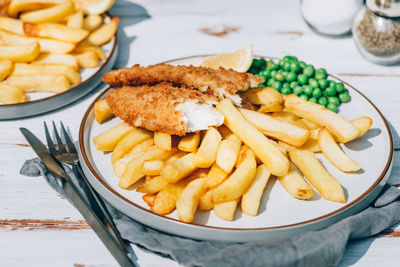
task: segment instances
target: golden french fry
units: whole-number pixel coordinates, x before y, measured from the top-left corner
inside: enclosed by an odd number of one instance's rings
[[[210,189],[200,197],[199,207],[199,210],[204,210],[204,211],[213,209],[214,205],[214,203],[212,201],[212,189]]]
[[[316,139],[312,139],[310,138],[301,148],[301,149],[308,150],[314,153],[316,153],[321,152],[320,145],[319,147],[318,140]]]
[[[79,70],[78,63],[75,57],[71,55],[63,54],[54,54],[42,53],[37,59],[32,62],[34,64],[60,64],[60,63],[71,66],[72,67],[76,70]]]
[[[195,155],[194,153],[190,153],[176,160],[170,162],[166,164],[165,165],[161,172],[161,176],[162,176],[170,183],[174,183],[182,179],[190,174],[195,171],[198,167],[195,166],[193,162],[194,160]]]
[[[7,104],[11,104],[22,103],[27,101],[27,98],[23,90],[17,87],[8,85],[3,83],[0,83],[0,103]]]
[[[284,108],[282,104],[277,104],[271,107],[262,105],[257,111],[262,113],[277,112],[283,111]]]
[[[114,116],[111,112],[111,110],[105,99],[104,99],[97,101],[94,106],[94,112],[95,118],[98,123],[101,123],[113,117]]]
[[[195,213],[199,204],[200,198],[205,192],[203,185],[205,178],[200,178],[190,182],[185,188],[179,196],[176,202],[176,207],[179,219],[184,222],[188,223],[193,222]]]
[[[23,25],[24,32],[27,36],[48,38],[68,42],[77,43],[81,41],[87,37],[89,33],[87,30],[69,27],[61,24],[47,22],[39,23],[24,22]]]
[[[318,143],[320,148],[322,152],[330,162],[340,170],[344,172],[354,172],[359,170],[362,168],[358,164],[345,154],[344,152],[336,142],[324,126],[319,132],[318,139]]]
[[[211,167],[214,162],[216,159],[218,148],[222,138],[218,131],[214,128],[210,127],[206,132],[201,143],[199,148],[195,155],[193,162],[194,162],[194,165],[200,168],[206,168]]]
[[[104,60],[107,58],[105,54],[101,48],[100,47],[89,44],[82,42],[84,43],[81,43],[75,48],[74,52],[79,53],[77,54],[89,51],[95,52],[100,60]]]
[[[0,29],[6,30],[8,32],[17,34],[22,35],[24,35],[23,27],[23,23],[21,20],[8,17],[4,16],[0,16]]]
[[[321,163],[317,158],[314,153],[310,151],[297,149],[289,152],[289,156],[291,160],[307,179],[311,184],[320,194],[324,198],[328,200],[341,203],[345,203],[346,199],[341,185],[336,178],[335,178],[325,169]]]
[[[248,215],[252,216],[256,216],[258,213],[260,202],[265,188],[267,184],[271,174],[263,164],[259,166],[258,165],[255,176],[251,184],[245,193],[243,194],[241,202],[241,208],[242,212]]]
[[[145,175],[154,176],[160,175],[162,169],[164,165],[164,161],[158,160],[154,160],[152,161],[145,161],[143,165],[142,170]]]
[[[171,135],[164,133],[159,132],[155,132],[154,135],[154,139],[155,145],[163,149],[168,151],[171,150],[172,146],[172,142]]]
[[[175,209],[177,200],[179,196],[189,183],[195,179],[204,178],[206,172],[205,168],[200,170],[198,170],[185,179],[175,183],[167,185],[160,190],[157,194],[155,199],[154,204],[150,210],[158,214],[167,214],[171,212]]]
[[[307,119],[301,118],[301,119],[306,125],[310,130],[312,130],[320,128],[321,126]]]
[[[352,124],[357,127],[360,131],[359,137],[363,136],[370,128],[373,122],[371,118],[367,117],[362,117],[355,119],[351,121]]]
[[[171,149],[171,151],[167,151],[160,148],[156,146],[154,146],[145,151],[142,155],[136,158],[131,159],[127,165],[123,174],[119,182],[119,186],[125,189],[132,185],[145,175],[142,170],[143,164],[145,161],[154,160],[164,160],[169,157],[176,152],[176,149]]]
[[[223,124],[217,128],[222,137],[225,139],[236,141],[240,143],[242,142],[240,138],[235,135],[230,129]]]
[[[37,74],[35,75],[12,75],[7,78],[7,84],[21,88],[25,92],[44,92],[57,93],[61,93],[70,89],[70,85],[69,81],[66,76],[62,75],[42,74]]]
[[[111,155],[111,161],[113,164],[122,157],[135,146],[144,141],[153,137],[153,133],[143,129],[137,128],[133,128],[121,139],[115,147]]]
[[[197,133],[192,133],[188,134],[182,138],[178,145],[178,149],[182,151],[189,152],[195,152],[200,142],[200,132],[195,132]]]
[[[317,128],[317,129],[310,130],[310,134],[309,138],[311,139],[318,140],[318,138],[319,132],[321,128]]]
[[[214,163],[210,170],[210,171],[207,176],[206,180],[203,186],[206,188],[210,188],[214,187],[218,185],[226,179],[229,173],[221,169],[218,165]]]
[[[90,14],[86,17],[85,18],[83,24],[83,28],[89,31],[92,31],[96,29],[100,26],[103,21],[102,17],[100,15],[94,14]]]
[[[283,187],[289,194],[295,198],[300,199],[306,200],[311,199],[314,195],[314,191],[312,188],[304,179],[295,168],[291,165],[288,174],[284,176],[278,176],[277,178],[280,183]]]
[[[273,112],[270,116],[281,121],[289,123],[301,128],[308,130],[310,129],[307,126],[299,117],[292,113],[285,111],[279,111],[277,112]]]
[[[39,56],[40,50],[40,45],[36,42],[34,43],[15,46],[7,45],[0,45],[0,60],[11,60],[15,62],[30,62],[34,60]]]
[[[77,61],[79,67],[84,68],[94,68],[98,66],[98,57],[96,52],[92,51],[87,51],[85,52],[80,53],[76,54],[73,54],[75,57]]]
[[[154,204],[155,195],[153,194],[146,194],[142,196],[143,201],[150,207],[152,207]]]
[[[264,134],[266,135],[283,141],[294,146],[300,147],[307,141],[310,135],[310,131],[287,122],[279,120],[271,116],[254,111],[244,109],[240,109],[240,111],[246,120],[250,122],[254,126]]]
[[[212,193],[212,201],[215,203],[225,202],[227,201],[234,200],[240,197],[244,194],[251,184],[256,173],[256,163],[255,159],[254,154],[249,148],[246,148],[244,158],[240,164],[232,174],[224,181],[215,188]]]
[[[228,202],[215,203],[213,207],[214,213],[215,215],[224,220],[228,221],[232,221],[234,218],[235,213],[239,199],[235,199],[237,200],[226,201]]]
[[[225,125],[247,145],[251,148],[271,172],[273,175],[284,175],[288,172],[289,166],[289,161],[275,145],[251,124],[247,121],[244,118],[238,110],[233,106],[232,101],[228,99],[224,99],[215,107],[225,116]]]
[[[74,4],[71,2],[67,2],[65,3],[46,8],[38,10],[31,11],[25,12],[20,15],[20,19],[25,22],[58,22],[64,20],[66,16],[70,15],[71,14],[75,11]]]
[[[68,16],[67,19],[67,26],[73,28],[83,28],[83,13],[82,11],[78,11],[73,14]]]
[[[178,152],[174,154],[163,162],[165,163],[164,165],[165,167],[165,164],[168,164],[176,160],[181,158],[186,155],[188,154],[182,151],[176,151]]]
[[[9,76],[9,75],[13,69],[13,62],[10,60],[0,60],[0,81],[2,81]]]
[[[215,163],[223,170],[227,173],[230,173],[235,165],[236,162],[238,157],[241,146],[241,142],[236,141],[227,139],[223,140],[222,140],[220,144],[218,149]]]
[[[63,4],[71,1],[67,0],[12,0],[9,5],[8,12],[11,15],[16,15],[20,12],[27,11],[35,10],[45,8],[56,5]]]
[[[273,88],[269,87],[264,87],[266,88],[259,88],[251,89],[245,92],[244,94],[245,98],[251,102],[252,103],[257,105],[261,105],[265,108],[271,108],[275,106],[279,105],[284,101],[283,97],[278,91]]]
[[[169,182],[161,176],[157,176],[152,179],[147,181],[146,181],[137,187],[136,191],[138,192],[152,194],[159,192],[163,188],[167,185],[169,184]]]
[[[75,70],[72,66],[68,65],[60,64],[32,64],[20,63],[16,63],[13,70],[12,75],[29,75],[44,74],[65,75],[72,84],[78,84],[81,82],[81,78],[79,72]]]
[[[113,17],[110,22],[104,24],[99,28],[91,33],[89,35],[86,40],[88,43],[99,46],[109,42],[114,36],[117,30],[119,22],[119,18],[117,17]]]
[[[113,151],[114,149],[122,138],[128,134],[133,128],[133,127],[126,123],[121,123],[104,132],[94,137],[93,142],[96,148],[97,149],[103,151]]]
[[[145,151],[154,145],[154,143],[153,139],[149,139],[139,144],[134,147],[126,154],[122,158],[118,160],[113,164],[113,168],[114,172],[117,177],[122,177],[128,163],[134,158],[136,158],[142,155],[143,155],[144,151]]]
[[[352,140],[358,137],[361,131],[350,122],[340,115],[336,113],[326,109],[324,106],[307,101],[294,95],[288,95],[285,99],[285,108],[286,110],[320,125],[325,126],[331,133],[335,135],[339,141],[344,143]]]
[[[71,52],[76,46],[76,44],[72,43],[54,40],[42,38],[23,36],[24,32],[22,35],[8,32],[0,29],[0,37],[6,44],[11,45],[22,45],[35,43],[39,43],[40,47],[40,51],[44,53],[51,53],[62,54]],[[56,63],[60,63],[63,61],[53,62]]]

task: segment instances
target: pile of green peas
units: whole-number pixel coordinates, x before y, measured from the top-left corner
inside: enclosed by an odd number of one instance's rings
[[[333,81],[328,79],[327,71],[323,68],[316,69],[312,64],[307,64],[303,61],[298,61],[297,57],[293,56],[286,56],[277,62],[271,60],[267,61],[262,58],[254,58],[251,66],[248,72],[265,79],[265,82],[259,85],[259,87],[270,87],[274,88],[281,93],[285,95],[294,94],[310,102],[317,103],[324,106],[328,109],[336,113],[341,103],[348,103],[350,100],[349,92],[345,87],[343,83]]]

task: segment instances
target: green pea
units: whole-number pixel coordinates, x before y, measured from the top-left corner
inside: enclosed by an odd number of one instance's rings
[[[299,64],[299,66],[302,68],[300,69],[304,69],[307,65],[304,61],[300,61]]]
[[[276,70],[272,70],[270,74],[271,77],[275,77],[275,76],[278,72]]]
[[[316,72],[315,77],[315,78],[319,80],[322,79],[326,79],[327,77],[327,75],[323,73]]]
[[[274,76],[275,80],[279,81],[283,81],[284,79],[284,75],[282,73],[278,73]]]
[[[326,77],[327,73],[326,69],[322,68],[320,68],[315,71],[318,73],[326,74],[325,75]]]
[[[283,87],[285,88],[282,88],[281,93],[285,95],[287,95],[291,93],[291,89],[287,87]]]
[[[311,86],[307,85],[305,86],[303,86],[304,95],[305,94],[310,96],[311,94],[312,96],[313,88]]]
[[[308,96],[305,94],[301,94],[299,97],[305,100],[308,100]]]
[[[308,99],[308,101],[313,103],[317,103],[317,99],[314,97],[312,97]]]
[[[322,89],[316,88],[315,88],[312,93],[313,97],[318,98],[320,98],[323,94],[321,90]]]
[[[269,78],[271,79],[268,79],[267,84],[268,87],[272,87],[272,85],[275,80],[273,78]]]
[[[298,58],[296,56],[292,56],[292,60],[295,62],[299,61],[298,60]]]
[[[319,80],[318,81],[319,86],[322,90],[323,89],[327,88],[329,84],[327,80],[325,79],[321,79]]]
[[[328,97],[328,102],[331,103],[336,104],[334,105],[338,106],[340,105],[340,101],[338,97],[334,96],[330,97]]]
[[[275,81],[272,83],[272,87],[279,91],[281,90],[282,86],[282,85],[279,81]]]
[[[295,72],[288,72],[286,76],[285,77],[288,82],[292,82],[296,80],[297,78],[297,76]]]
[[[291,69],[291,62],[285,62],[283,68],[285,71],[290,71]]]
[[[326,107],[327,109],[332,111],[336,113],[337,111],[337,105],[336,105],[333,103],[328,103]]]
[[[265,70],[260,72],[259,71],[258,76],[263,78],[265,79],[269,78],[270,72],[269,70]]]
[[[283,71],[281,72],[284,76],[285,78],[288,73],[287,71]]]
[[[337,93],[335,87],[328,87],[325,91],[326,95],[331,96],[335,96]]]
[[[314,88],[318,88],[319,84],[318,84],[317,80],[313,79],[315,78],[310,78],[308,82],[311,87]]]
[[[318,104],[322,105],[326,107],[328,103],[328,99],[325,97],[323,96],[318,99]]]
[[[288,61],[294,60],[293,59],[293,57],[288,55],[286,56],[284,56],[283,60]]]
[[[299,72],[301,68],[300,69],[300,65],[296,62],[292,62],[290,66],[291,71],[295,72],[295,73]]]
[[[310,65],[308,65],[304,68],[303,73],[309,77],[312,77],[314,75],[315,71],[315,70],[313,66],[309,64]]]
[[[302,74],[301,74],[297,76],[297,80],[299,84],[303,85],[307,84],[308,80],[308,77],[306,75]]]
[[[351,99],[348,92],[344,92],[340,94],[339,95],[339,100],[343,103],[348,103]]]
[[[336,83],[335,86],[335,88],[338,94],[339,92],[339,94],[345,91],[345,87],[344,84],[339,82],[340,83]]]
[[[297,86],[293,88],[293,93],[298,96],[299,95],[303,93],[304,92],[303,87],[299,86]]]
[[[336,84],[335,81],[331,80],[328,80],[329,85],[328,86],[328,87],[333,86]]]
[[[268,86],[264,83],[261,83],[257,86],[260,88],[264,88]]]
[[[287,82],[285,82],[282,84],[282,88],[287,88],[291,89],[290,86],[291,85]]]
[[[285,62],[282,58],[281,61],[280,59],[278,63],[280,68],[283,68],[283,66]]]
[[[298,83],[296,81],[292,81],[290,84],[290,88],[293,89],[297,86],[298,86]]]

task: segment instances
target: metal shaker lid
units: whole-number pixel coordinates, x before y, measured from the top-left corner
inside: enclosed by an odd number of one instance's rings
[[[369,9],[375,13],[383,16],[396,18],[394,17],[400,17],[400,0],[366,0],[366,4],[368,8]]]

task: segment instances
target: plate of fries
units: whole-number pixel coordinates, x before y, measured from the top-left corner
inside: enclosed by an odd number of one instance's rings
[[[117,59],[117,29],[119,22],[119,17],[111,17],[108,13],[90,14],[72,0],[59,0],[55,1],[41,0],[11,0],[8,9],[8,16],[0,16],[0,119],[13,119],[40,114],[66,105],[80,98],[88,93],[100,83],[102,75],[111,69]]]
[[[352,98],[351,104],[343,105],[338,115],[320,105],[306,101],[294,95],[283,96],[272,88],[255,88],[245,92],[245,97],[252,103],[264,107],[256,111],[234,106],[229,99],[221,100],[215,108],[225,116],[224,125],[181,137],[135,128],[112,115],[104,99],[111,88],[105,89],[90,106],[82,119],[79,136],[79,154],[83,169],[93,187],[109,202],[125,214],[138,221],[156,229],[176,235],[203,240],[220,240],[240,242],[262,240],[280,240],[302,232],[322,229],[367,207],[383,188],[391,172],[393,148],[391,132],[386,121],[374,104],[352,86],[331,75],[332,79],[345,83]],[[170,64],[183,65],[201,61],[205,56],[195,56],[164,62]]]

